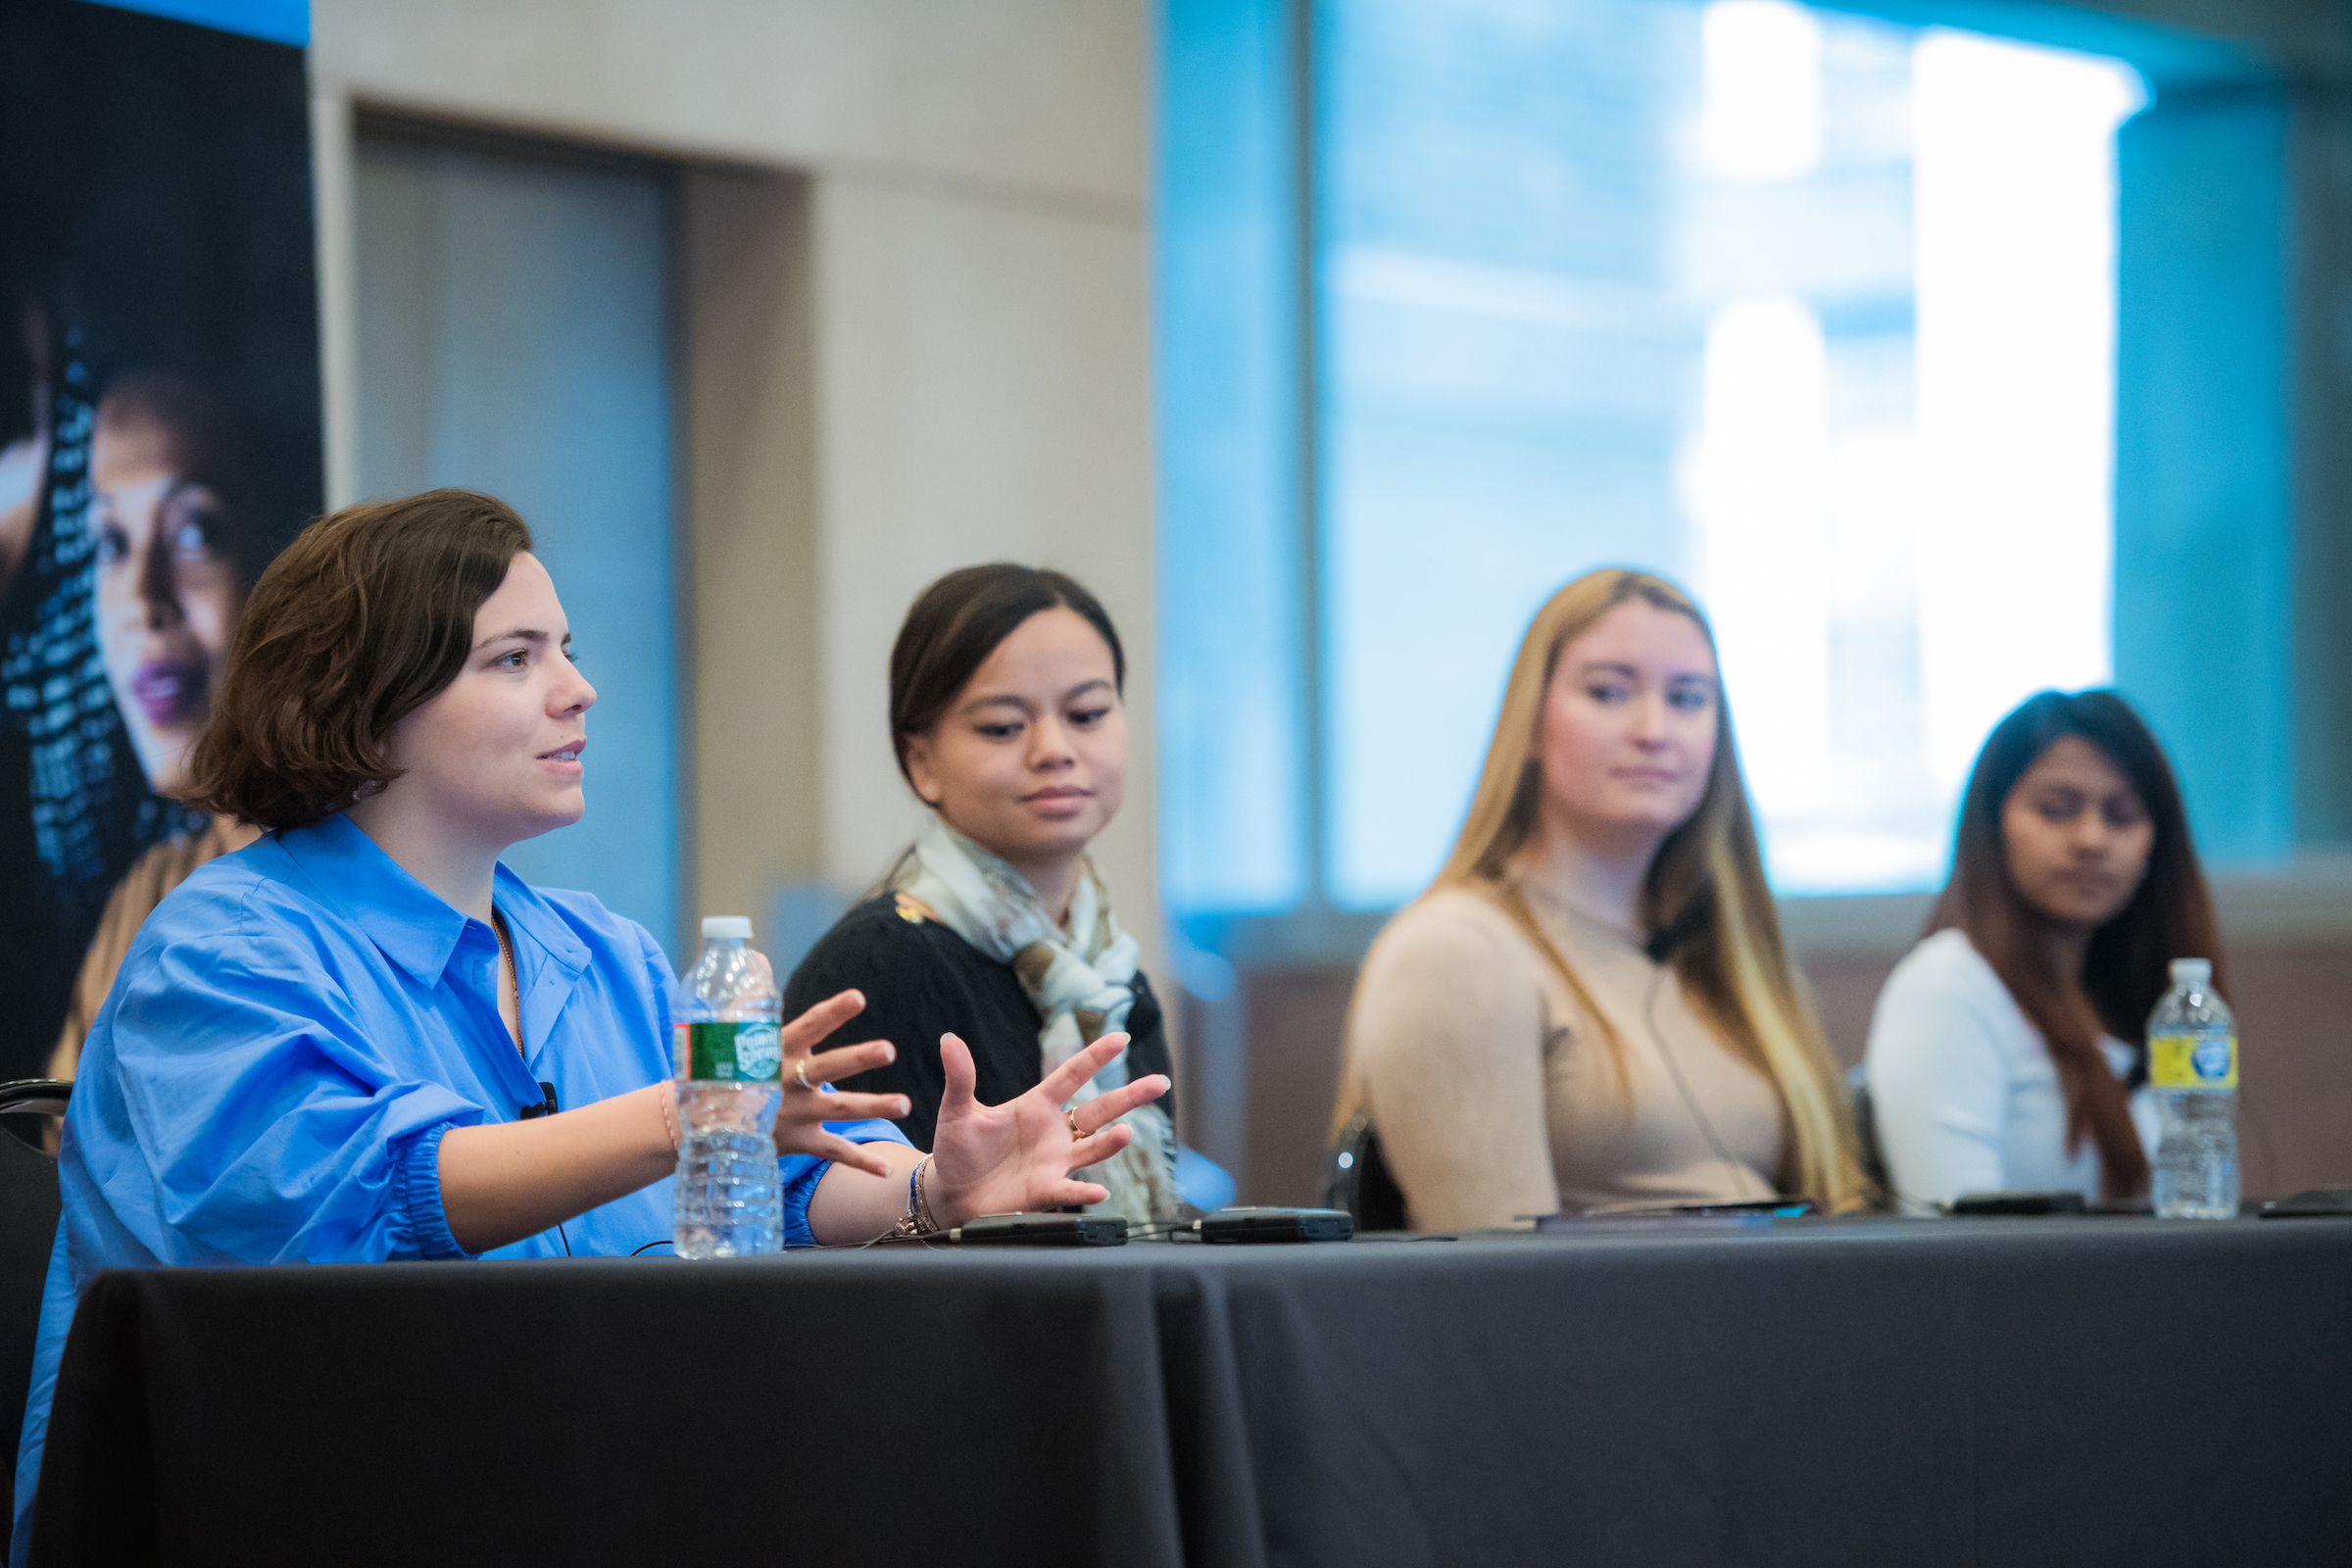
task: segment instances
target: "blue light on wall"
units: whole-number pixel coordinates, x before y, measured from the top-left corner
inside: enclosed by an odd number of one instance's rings
[[[300,47],[308,46],[310,34],[309,0],[92,0],[98,3]]]
[[[2292,339],[2287,251],[2288,109],[2282,91],[2261,88],[2163,96],[2121,136],[2123,179],[2114,654],[2117,686],[2145,712],[2176,762],[2201,852],[2210,858],[2255,862],[2282,857],[2294,844],[2293,514],[2288,345]]]
[[[1307,809],[1302,752],[1306,708],[1301,669],[1298,360],[1287,7],[1278,0],[1192,0],[1164,7],[1156,180],[1154,314],[1157,460],[1161,890],[1173,912],[1281,910],[1307,897]]]

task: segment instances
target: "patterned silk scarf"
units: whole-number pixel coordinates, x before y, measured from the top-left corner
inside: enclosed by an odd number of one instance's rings
[[[1118,926],[1106,892],[1089,860],[1084,866],[1065,926],[1054,922],[1019,871],[933,816],[892,886],[918,901],[958,936],[997,961],[1010,965],[1043,1021],[1038,1038],[1041,1075],[1049,1074],[1102,1035],[1126,1028],[1139,954],[1137,942]],[[1166,1110],[1152,1103],[1120,1118],[1135,1131],[1128,1148],[1081,1176],[1108,1189],[1108,1198],[1088,1212],[1126,1218],[1133,1227],[1173,1220],[1177,1211],[1174,1134]],[[1078,1090],[1073,1105],[1127,1083],[1127,1058],[1123,1054]]]

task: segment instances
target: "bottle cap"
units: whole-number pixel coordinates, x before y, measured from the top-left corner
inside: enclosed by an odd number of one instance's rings
[[[2210,981],[2212,972],[2211,960],[2203,957],[2180,957],[2170,961],[2170,978],[2176,984],[2203,984]]]
[[[702,925],[702,934],[705,940],[750,940],[753,935],[753,925],[749,917],[725,915],[705,916]]]

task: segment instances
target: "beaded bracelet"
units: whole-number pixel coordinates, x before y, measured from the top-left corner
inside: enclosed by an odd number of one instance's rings
[[[931,1219],[921,1192],[923,1176],[934,1157],[926,1152],[909,1171],[907,1212],[894,1226],[890,1234],[905,1237],[917,1236],[938,1228],[935,1223],[928,1223]]]
[[[921,1221],[924,1231],[935,1231],[941,1228],[928,1206],[927,1196],[923,1190],[927,1179],[927,1172],[936,1156],[926,1153],[918,1162],[914,1172],[916,1179],[914,1211]]]

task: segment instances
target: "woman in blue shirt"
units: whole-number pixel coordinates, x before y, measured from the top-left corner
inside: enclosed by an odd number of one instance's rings
[[[644,930],[584,894],[531,888],[498,862],[508,846],[579,819],[590,687],[571,663],[564,614],[520,517],[491,497],[439,491],[349,509],[307,529],[256,583],[192,773],[197,803],[267,830],[255,845],[203,866],[160,905],[136,938],[85,1048],[60,1152],[64,1212],[49,1277],[19,1462],[14,1560],[22,1560],[56,1370],[78,1294],[103,1267],[630,1252],[667,1238],[678,1135],[667,1050],[679,990],[663,954]],[[1117,1152],[1130,1134],[1113,1119],[1166,1090],[1156,1075],[1064,1112],[1063,1103],[1125,1045],[1112,1034],[1012,1102],[978,1105],[969,1052],[952,1035],[940,1042],[948,1088],[932,1155],[918,1157],[886,1119],[908,1113],[904,1096],[802,1092],[890,1061],[887,1041],[810,1052],[864,1005],[851,991],[814,1006],[782,1030],[786,1092],[776,1130],[792,1244],[862,1242],[894,1228],[949,1227],[980,1213],[1096,1203],[1104,1190],[1069,1174]]]

